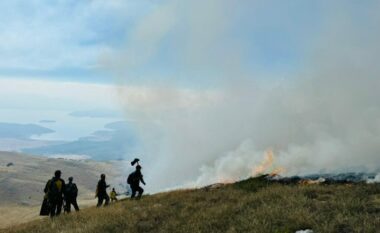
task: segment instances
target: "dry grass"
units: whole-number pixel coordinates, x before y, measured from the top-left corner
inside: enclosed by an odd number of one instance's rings
[[[36,232],[58,232],[62,233],[69,232],[81,233],[126,232],[220,232],[256,232],[260,233],[273,232],[284,233],[309,228],[317,232],[360,232],[371,233],[380,232],[380,184],[332,185],[313,185],[309,186],[270,184],[260,178],[256,178],[215,189],[206,189],[177,191],[148,196],[139,201],[125,200],[106,208],[89,208],[78,214],[65,215],[53,220],[45,219],[32,222],[4,231],[8,233],[21,232],[31,233]]]
[[[1,229],[23,223],[26,223],[41,218],[38,214],[40,210],[40,207],[34,206],[36,207],[24,206],[11,205],[9,206],[0,206],[0,231],[1,233]]]

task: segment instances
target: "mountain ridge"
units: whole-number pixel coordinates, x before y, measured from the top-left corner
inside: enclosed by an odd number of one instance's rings
[[[60,216],[52,221],[47,218],[4,230],[4,233],[64,232],[83,233],[120,232],[142,232],[146,233],[175,232],[255,232],[260,233],[279,232],[283,233],[309,229],[315,232],[376,232],[380,227],[380,185],[363,183],[322,185],[322,184],[303,185],[299,184],[285,185],[270,181],[263,176],[229,184],[216,185],[198,189],[177,190],[158,194],[145,196],[139,201],[126,199],[110,206],[105,208],[89,208],[79,213]]]

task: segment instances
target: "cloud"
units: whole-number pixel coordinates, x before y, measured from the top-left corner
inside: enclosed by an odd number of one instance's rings
[[[29,1],[18,0],[14,1],[4,1],[0,3],[1,12],[0,17],[0,52],[1,56],[0,69],[31,70],[51,70],[68,67],[86,69],[93,69],[96,65],[100,53],[115,49],[120,41],[124,38],[128,28],[127,24],[138,18],[140,13],[144,12],[144,7],[148,8],[149,4],[138,4],[119,0],[103,1],[96,0],[90,1],[49,1],[41,0]]]

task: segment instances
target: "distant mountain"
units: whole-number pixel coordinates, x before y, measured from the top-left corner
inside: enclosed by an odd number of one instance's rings
[[[22,151],[29,154],[42,155],[58,155],[62,154],[79,155],[86,155],[91,157],[92,159],[101,161],[122,159],[127,154],[134,153],[138,141],[134,132],[133,127],[124,121],[109,123],[105,126],[106,130],[99,130],[90,135],[71,142],[55,145],[51,145],[34,148],[25,149]]]
[[[54,132],[54,131],[48,128],[40,126],[41,125],[31,124],[27,124],[7,123],[0,123],[0,138],[10,138],[21,139],[25,139],[29,138],[34,135],[40,135]]]

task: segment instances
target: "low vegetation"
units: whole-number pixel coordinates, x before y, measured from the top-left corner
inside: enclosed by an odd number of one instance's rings
[[[84,210],[77,214],[64,215],[53,220],[47,219],[40,220],[4,230],[8,233],[22,232],[29,233],[37,232],[42,233],[60,232],[87,233],[93,233],[152,232],[156,233],[161,232],[256,232],[260,233],[273,232],[283,233],[292,232],[303,229],[312,229],[316,232],[364,232],[368,233],[380,231],[380,184],[325,185],[321,184],[309,185],[282,185],[266,181],[263,177],[257,177],[233,184],[194,190],[183,190],[146,196],[139,201],[124,200],[105,208],[91,208]]]

